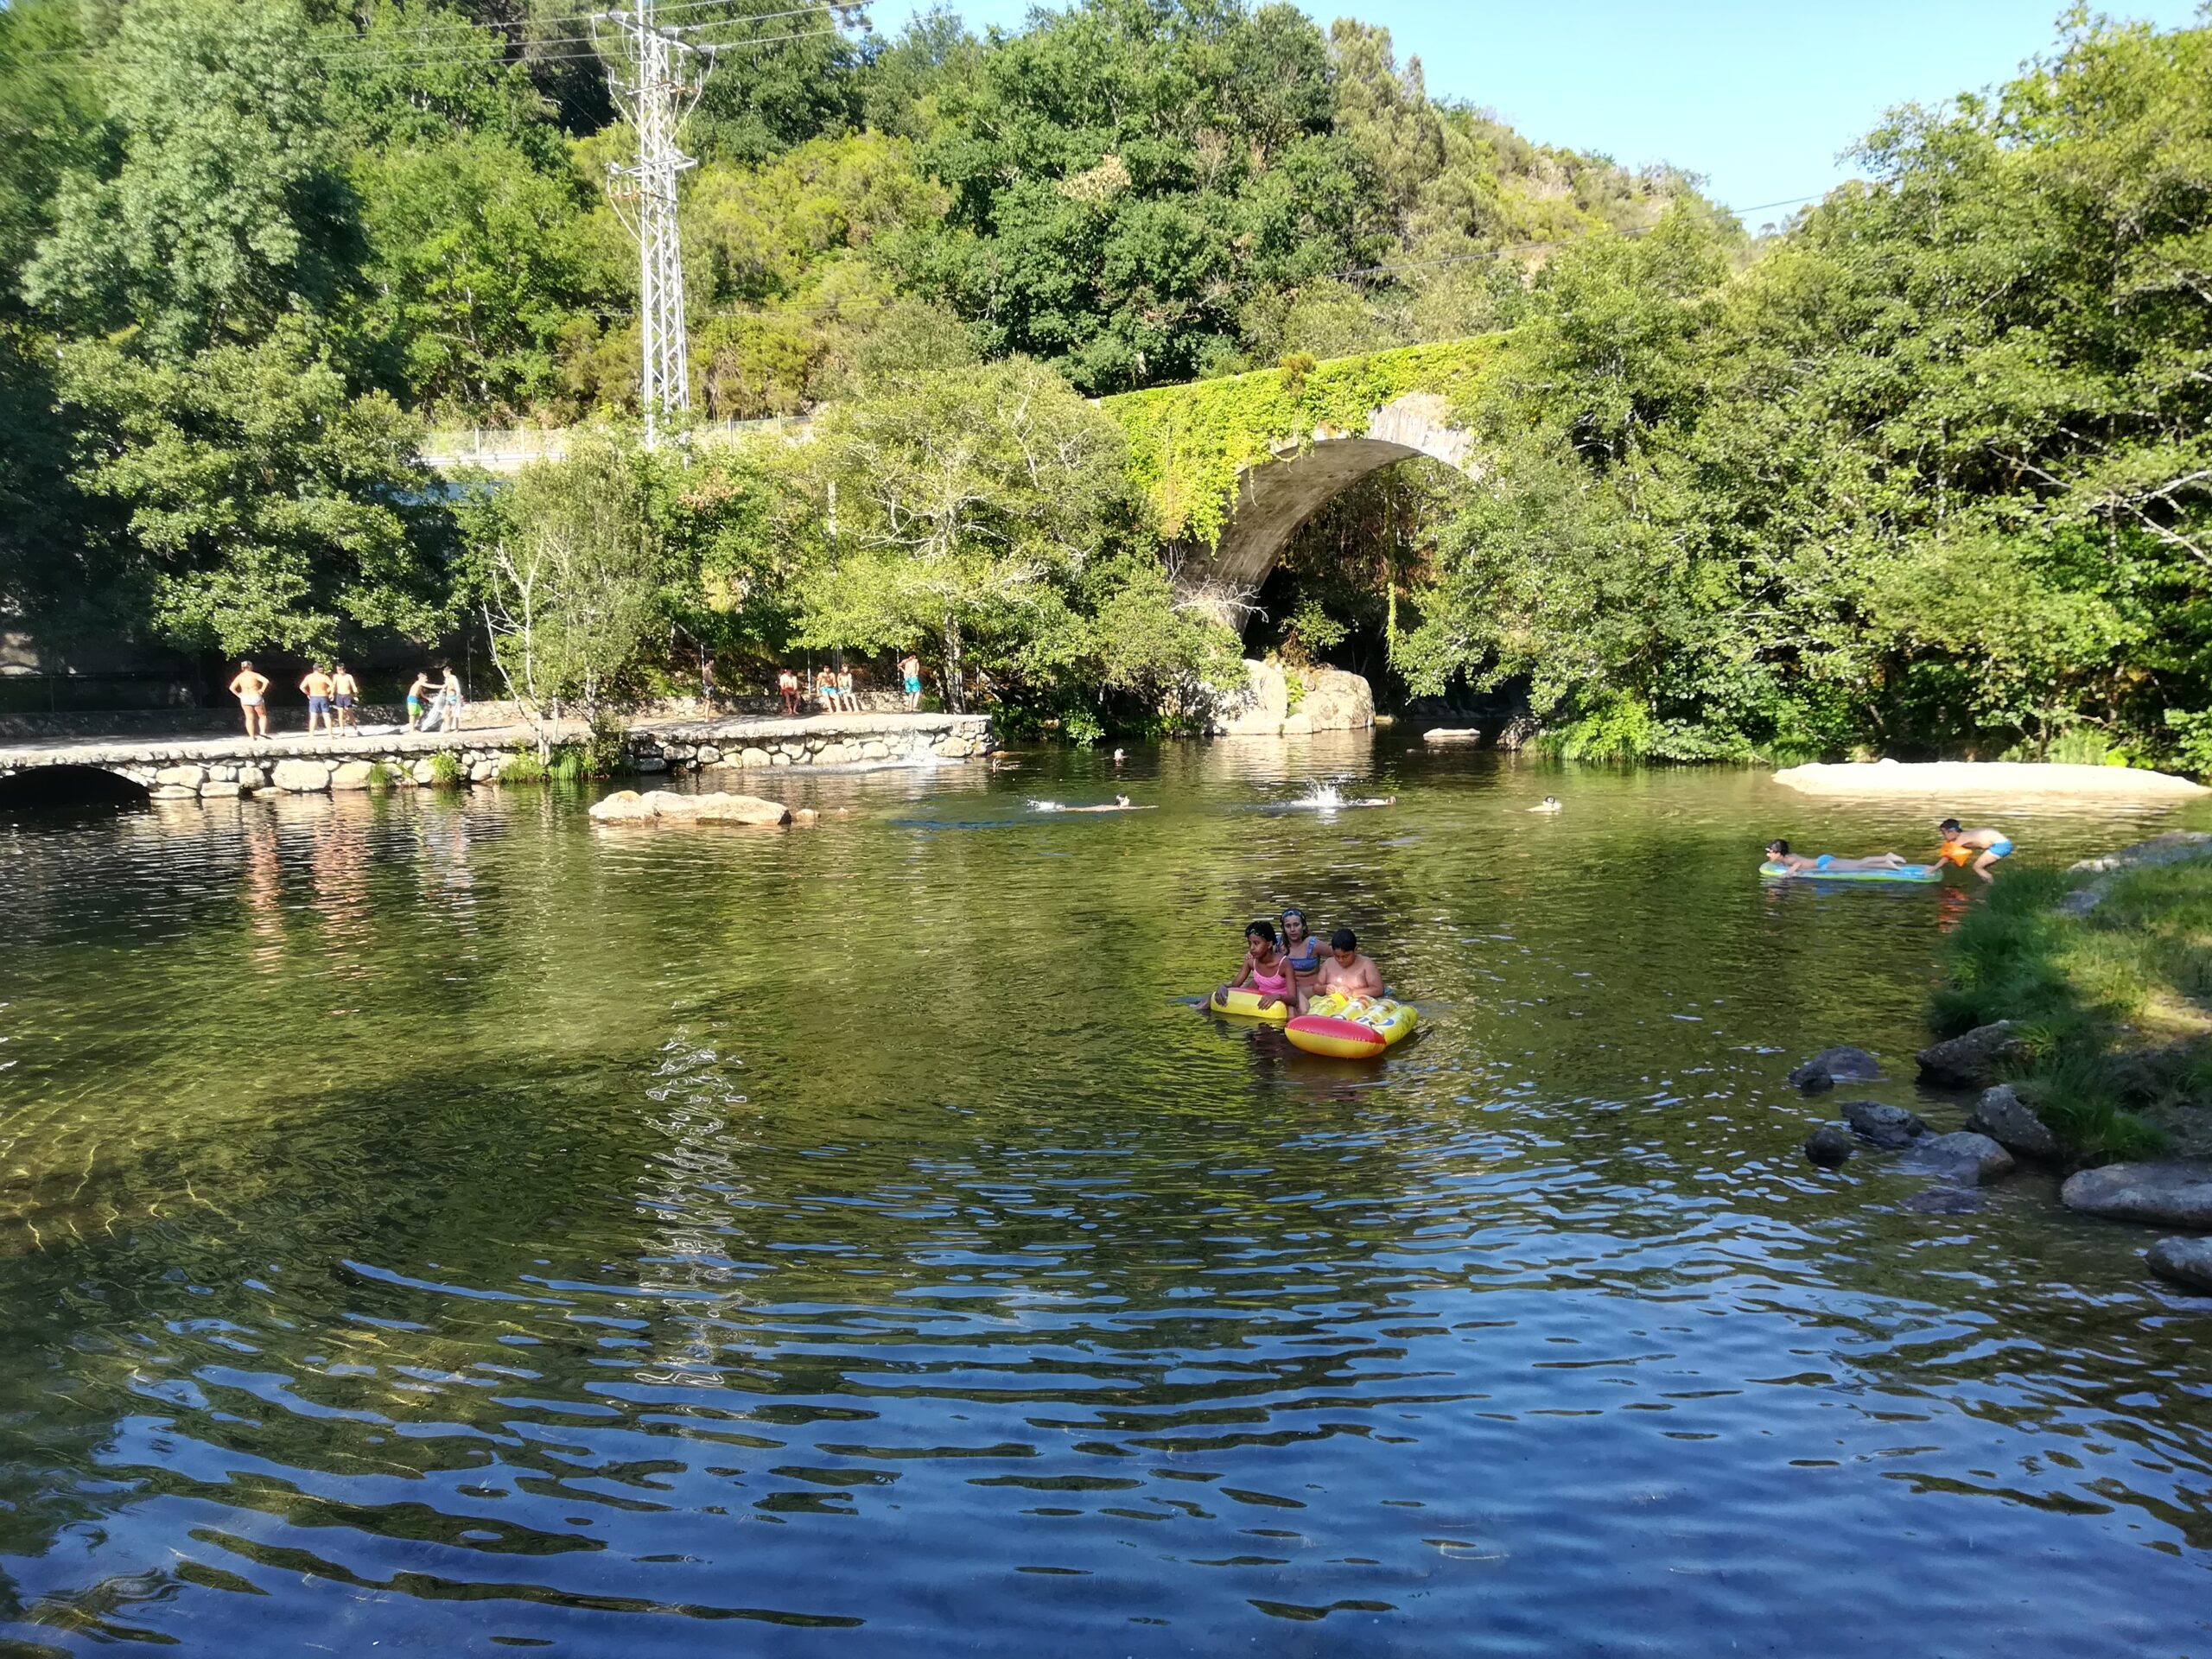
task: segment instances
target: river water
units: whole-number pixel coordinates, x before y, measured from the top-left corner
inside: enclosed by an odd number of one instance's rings
[[[1796,1150],[1824,1106],[1783,1083],[1804,1053],[1847,1040],[1882,1054],[1891,1079],[1860,1090],[1955,1127],[1962,1105],[1916,1100],[1908,1079],[1941,933],[1973,899],[1963,889],[1772,890],[1752,870],[1770,834],[1844,852],[1929,844],[1924,810],[1808,801],[1747,772],[1569,770],[1357,742],[1197,746],[939,771],[789,780],[830,816],[814,831],[594,830],[576,798],[533,791],[268,803],[0,823],[0,1652],[73,1654],[146,1643],[207,1653],[929,1654],[2198,1654],[2212,1652],[2212,1311],[2145,1278],[2141,1234],[2057,1212],[2047,1178],[2016,1177],[1974,1215],[1904,1208],[1925,1181],[1876,1156],[1821,1174]],[[1179,1003],[1232,969],[1243,920],[1289,901],[1358,931],[1426,1027],[1375,1067],[1318,1060]],[[2028,861],[2067,860],[2162,827],[2154,812],[2099,807],[2008,817]],[[1294,804],[1322,778],[1399,804],[1327,815]],[[1120,781],[1148,812],[1039,816],[1027,799],[1102,800]]]

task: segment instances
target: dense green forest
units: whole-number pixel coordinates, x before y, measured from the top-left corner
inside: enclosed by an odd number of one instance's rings
[[[1535,145],[1479,109],[1433,99],[1381,29],[1236,0],[1090,0],[980,37],[940,13],[889,39],[798,0],[670,0],[663,20],[720,53],[690,124],[683,209],[695,406],[711,420],[819,410],[810,442],[648,454],[636,445],[636,254],[602,188],[630,143],[576,0],[12,0],[0,6],[0,612],[57,652],[118,636],[227,653],[476,638],[540,698],[637,695],[687,677],[710,652],[730,683],[795,651],[920,649],[942,687],[1075,732],[1176,722],[1232,670],[1239,642],[1174,600],[1151,510],[1122,467],[1121,432],[1084,397],[1427,340],[1498,333],[1496,365],[1464,404],[1485,461],[1479,485],[1416,462],[1350,489],[1308,526],[1263,593],[1242,647],[1356,664],[1393,695],[1513,696],[1567,753],[1691,759],[1790,752],[2119,753],[2212,766],[2212,31],[2164,33],[2070,16],[2048,58],[1993,92],[1888,114],[1862,145],[1866,175],[1758,239],[1682,175]],[[569,459],[504,488],[449,487],[414,460],[425,426],[584,423],[604,429]]]

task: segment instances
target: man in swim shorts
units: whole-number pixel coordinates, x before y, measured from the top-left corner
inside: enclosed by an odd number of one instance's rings
[[[333,677],[318,665],[312,665],[298,684],[308,701],[307,731],[311,734],[316,731],[319,723],[327,735],[333,730],[330,700],[333,688]]]
[[[226,689],[238,699],[248,739],[269,736],[265,694],[271,682],[256,670],[250,661],[242,660],[240,668]]]
[[[1960,865],[1967,865],[1986,882],[1993,880],[1991,871],[1994,864],[2012,853],[2015,843],[2000,831],[1986,828],[1966,830],[1956,818],[1947,818],[1938,826],[1942,843],[1939,855]]]
[[[1909,861],[1896,853],[1861,856],[1843,856],[1828,854],[1809,856],[1793,854],[1787,840],[1777,839],[1768,843],[1764,850],[1764,865],[1778,867],[1794,874],[1814,874],[1900,868]]]
[[[1385,986],[1378,967],[1367,957],[1358,952],[1356,933],[1349,928],[1338,928],[1330,938],[1330,957],[1321,963],[1312,993],[1317,996],[1332,992],[1350,997],[1381,998]]]
[[[335,666],[332,679],[332,707],[335,714],[338,728],[342,731],[353,729],[357,722],[356,707],[359,692],[358,683],[346,666],[341,664]]]
[[[918,658],[910,652],[901,660],[899,665],[906,709],[911,712],[918,710],[921,692],[921,667]]]

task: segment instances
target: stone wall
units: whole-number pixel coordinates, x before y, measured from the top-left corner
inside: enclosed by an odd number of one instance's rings
[[[817,728],[808,721],[753,722],[754,729],[723,734],[709,726],[632,734],[632,763],[639,772],[690,771],[713,766],[757,768],[843,766],[915,761],[925,756],[955,761],[981,757],[994,742],[988,718],[943,716],[922,725],[868,725],[864,716],[846,716],[839,728]]]

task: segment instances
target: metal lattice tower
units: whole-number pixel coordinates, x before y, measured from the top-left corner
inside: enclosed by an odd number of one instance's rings
[[[690,410],[687,339],[677,186],[679,174],[696,162],[677,148],[676,133],[699,98],[713,54],[654,22],[652,0],[642,0],[635,9],[592,16],[594,42],[611,61],[609,85],[614,101],[638,134],[638,158],[634,166],[609,165],[608,192],[615,210],[640,245],[641,395],[645,445],[652,448],[670,416],[680,421]]]

